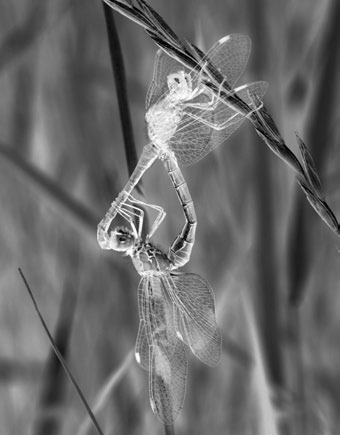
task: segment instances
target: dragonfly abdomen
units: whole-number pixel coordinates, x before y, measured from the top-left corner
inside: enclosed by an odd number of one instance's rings
[[[181,171],[173,154],[169,152],[163,159],[163,162],[175,189],[183,210],[184,216],[185,214],[186,223],[180,235],[174,241],[169,250],[169,257],[175,268],[181,267],[189,261],[194,243],[197,224],[197,220],[194,206],[189,189]]]

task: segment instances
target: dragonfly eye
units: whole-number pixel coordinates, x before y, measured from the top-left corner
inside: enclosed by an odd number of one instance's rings
[[[125,251],[129,249],[133,246],[134,242],[134,237],[130,230],[125,228],[116,228],[111,234],[111,241],[112,249],[120,251]]]

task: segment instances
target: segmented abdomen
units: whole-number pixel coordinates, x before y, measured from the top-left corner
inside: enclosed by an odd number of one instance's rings
[[[175,268],[181,267],[189,261],[194,243],[197,224],[197,220],[194,205],[187,184],[177,163],[177,160],[172,152],[168,152],[166,156],[163,158],[163,162],[173,185],[175,189],[185,216],[186,222],[181,233],[172,244],[169,250],[169,258],[172,262]]]

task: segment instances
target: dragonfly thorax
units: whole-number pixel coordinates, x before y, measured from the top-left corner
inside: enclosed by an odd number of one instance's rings
[[[150,243],[146,243],[140,239],[136,244],[131,255],[132,260],[135,267],[137,271],[140,275],[161,275],[168,271],[172,269],[172,264],[168,257],[161,250]]]
[[[181,111],[179,107],[169,102],[167,97],[163,100],[155,104],[146,112],[146,119],[148,131],[148,135],[152,143],[164,151],[167,151],[167,146],[170,140],[174,135],[181,120]]]

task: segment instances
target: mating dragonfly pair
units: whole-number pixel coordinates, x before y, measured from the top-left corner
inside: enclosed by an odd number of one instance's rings
[[[98,226],[97,239],[102,249],[112,249],[130,255],[133,263],[141,278],[138,290],[138,298],[140,322],[135,353],[137,362],[149,372],[149,391],[152,410],[165,424],[172,424],[183,406],[186,385],[187,369],[186,346],[190,348],[194,355],[207,365],[214,366],[218,363],[221,355],[221,334],[216,322],[214,295],[210,285],[197,274],[176,271],[189,261],[194,242],[197,223],[194,205],[189,190],[178,165],[190,165],[201,159],[231,135],[251,113],[259,109],[258,103],[262,100],[267,88],[267,82],[250,83],[234,88],[245,67],[250,53],[250,40],[247,36],[236,34],[222,38],[207,53],[199,69],[189,70],[160,50],[156,54],[153,78],[146,99],[146,119],[150,143],[145,146],[138,163],[129,180]],[[132,191],[145,172],[150,168],[157,158],[161,159],[175,189],[185,216],[185,223],[181,232],[166,253],[155,247],[150,241],[166,214],[163,208],[137,200],[132,195]],[[248,115],[240,112],[230,105],[221,92],[224,82],[228,83],[232,94],[243,100],[249,107]],[[202,78],[209,62],[209,69],[214,68],[223,78],[218,93],[214,94]],[[147,237],[142,238],[144,213],[142,206],[150,207],[158,212]],[[128,226],[109,229],[117,213],[125,219]]]

